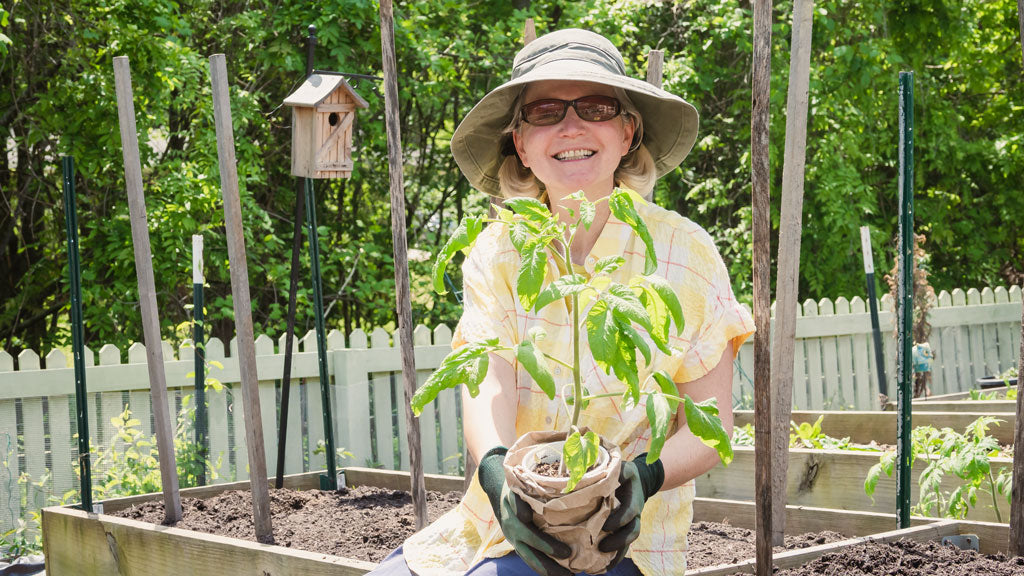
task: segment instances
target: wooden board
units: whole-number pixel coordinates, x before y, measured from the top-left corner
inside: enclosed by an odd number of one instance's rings
[[[874,441],[880,444],[894,445],[896,441],[896,411],[886,411],[862,412],[858,411],[793,411],[791,417],[792,422],[813,424],[819,417],[823,417],[821,426],[823,433],[836,438],[849,438],[852,443],[867,444]],[[914,405],[913,426],[932,426],[938,428],[949,427],[962,433],[970,423],[987,414],[959,412],[934,412],[918,411]],[[997,417],[1004,422],[989,429],[989,435],[998,439],[1001,444],[1009,445],[1013,443],[1013,434],[1016,417],[1013,413],[997,414]],[[741,426],[753,423],[753,412],[748,410],[734,410],[735,426]]]
[[[372,563],[201,533],[101,515],[89,514],[79,510],[62,508],[48,508],[43,511],[44,545],[47,573],[55,575],[72,574],[79,576],[172,576],[207,573],[213,569],[220,574],[294,576],[313,574],[332,576],[352,576],[364,574],[376,566]]]
[[[1012,400],[965,400],[961,401],[939,402],[941,401],[914,403],[912,407],[916,423],[916,415],[925,412],[968,412],[980,414],[1013,414],[1016,409],[1016,402]]]

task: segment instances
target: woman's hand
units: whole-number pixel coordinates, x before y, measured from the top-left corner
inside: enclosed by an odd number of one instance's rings
[[[628,548],[639,535],[641,514],[647,500],[661,489],[664,479],[664,468],[660,458],[649,465],[646,461],[647,452],[628,462],[624,462],[620,470],[619,486],[615,494],[620,505],[611,511],[601,530],[611,533],[598,543],[598,549],[602,552],[616,552],[616,556],[608,566],[609,570],[623,559]]]
[[[572,551],[567,545],[544,533],[534,523],[532,509],[517,495],[510,490],[505,480],[503,461],[508,449],[503,446],[498,446],[488,451],[481,460],[478,470],[480,484],[489,499],[505,538],[514,548],[519,557],[537,573],[544,576],[571,576],[571,572],[557,563],[553,558],[568,558]]]

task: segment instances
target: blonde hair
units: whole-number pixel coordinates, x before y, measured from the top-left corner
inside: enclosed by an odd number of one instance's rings
[[[623,121],[630,121],[634,127],[633,142],[628,153],[623,156],[615,173],[616,184],[635,191],[645,198],[650,199],[656,180],[656,171],[653,157],[643,143],[643,118],[623,88],[614,87],[615,94],[622,105],[622,113]],[[534,176],[533,172],[522,164],[513,146],[509,143],[511,153],[505,156],[498,173],[500,190],[503,197],[533,197],[546,202],[546,193],[543,183]],[[513,132],[520,130],[522,123],[521,110],[525,88],[517,97],[513,105],[513,117],[502,133],[502,137],[511,140]]]

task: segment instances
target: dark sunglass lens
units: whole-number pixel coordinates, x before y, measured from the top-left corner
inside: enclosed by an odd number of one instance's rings
[[[586,121],[597,122],[607,121],[617,116],[620,111],[620,106],[618,100],[612,97],[595,95],[577,99],[575,108],[580,118]]]
[[[540,100],[528,104],[523,107],[522,112],[524,121],[530,124],[539,125],[549,125],[557,123],[564,117],[566,106],[565,102],[558,100]]]

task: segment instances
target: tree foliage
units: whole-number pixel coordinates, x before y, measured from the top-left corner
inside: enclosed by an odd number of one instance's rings
[[[293,211],[301,183],[289,174],[291,112],[280,103],[303,79],[306,26],[318,26],[317,68],[381,76],[378,4],[367,0],[213,2],[161,0],[100,3],[13,0],[0,9],[0,122],[5,153],[0,159],[0,346],[12,352],[67,343],[68,289],[59,156],[76,157],[86,343],[93,346],[142,339],[113,83],[112,56],[130,56],[159,306],[166,339],[186,338],[191,298],[189,236],[203,233],[206,242],[207,312],[213,335],[230,339],[233,325],[207,56],[226,53],[256,330],[279,335],[285,327]],[[1024,275],[1024,235],[1011,223],[1024,209],[1024,140],[1024,99],[1015,3],[1011,0],[816,1],[815,8],[800,297],[835,296],[862,292],[858,227],[870,225],[880,269],[891,267],[896,225],[896,75],[903,68],[916,71],[916,226],[932,240],[930,279],[938,289],[1018,282]],[[454,127],[483,94],[507,79],[527,16],[535,18],[539,32],[578,25],[604,34],[622,49],[630,74],[643,78],[649,48],[666,50],[665,87],[695,103],[703,118],[698,143],[682,166],[659,182],[655,199],[707,227],[722,250],[742,299],[750,290],[749,82],[751,13],[749,3],[736,0],[527,2],[428,0],[395,4],[409,246],[435,255],[458,221],[487,202],[460,175],[447,147]],[[357,80],[354,87],[371,105],[356,118],[355,165],[351,180],[316,182],[327,325],[345,330],[395,325],[383,99],[377,81]],[[772,171],[775,192],[781,183],[791,2],[776,2],[773,32]],[[429,324],[457,319],[460,308],[452,295],[433,294],[427,257],[410,261],[415,321]],[[311,291],[304,248],[298,311],[299,333],[312,327]]]

